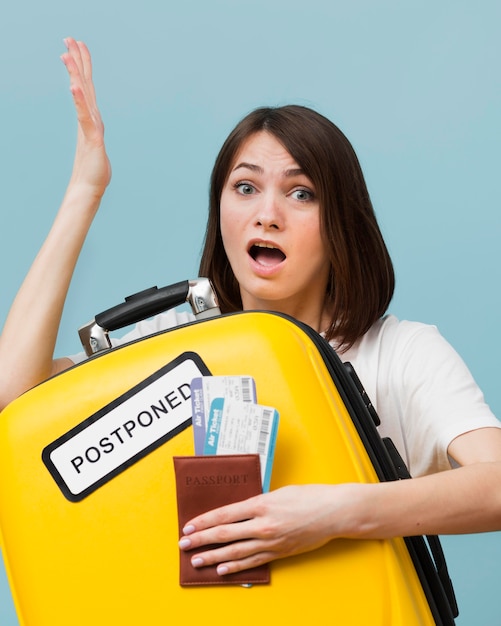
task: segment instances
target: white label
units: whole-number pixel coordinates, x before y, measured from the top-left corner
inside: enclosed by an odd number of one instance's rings
[[[45,449],[42,456],[48,468],[69,500],[79,500],[152,450],[190,425],[192,414],[190,383],[194,377],[207,374],[208,370],[196,354],[182,356],[163,368],[64,435]]]

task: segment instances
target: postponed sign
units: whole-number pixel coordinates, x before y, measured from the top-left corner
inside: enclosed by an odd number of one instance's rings
[[[196,353],[185,353],[174,360],[63,435],[43,450],[42,459],[64,494],[70,501],[79,501],[147,454],[191,425],[192,412],[190,384],[193,378],[209,374],[208,369]]]

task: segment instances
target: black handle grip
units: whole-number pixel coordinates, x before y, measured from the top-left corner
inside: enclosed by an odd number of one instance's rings
[[[109,331],[116,330],[135,323],[186,302],[189,290],[189,281],[187,280],[158,289],[156,286],[142,291],[125,298],[125,302],[115,306],[95,316],[95,321],[100,327]]]

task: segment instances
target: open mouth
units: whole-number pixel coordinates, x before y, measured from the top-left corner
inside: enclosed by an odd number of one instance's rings
[[[265,266],[275,266],[284,261],[287,256],[279,249],[271,244],[260,242],[252,245],[249,251],[250,256],[257,262]]]

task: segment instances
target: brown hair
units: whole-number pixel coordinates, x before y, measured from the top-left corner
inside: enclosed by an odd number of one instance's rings
[[[326,332],[327,340],[335,339],[346,348],[350,346],[372,326],[385,312],[393,295],[395,281],[392,263],[378,225],[358,159],[348,139],[335,125],[322,115],[306,107],[293,105],[274,108],[264,107],[255,110],[241,120],[225,141],[217,157],[211,177],[209,215],[199,274],[211,279],[216,289],[223,313],[242,310],[239,286],[227,258],[222,241],[220,225],[220,198],[238,150],[251,135],[261,131],[269,132],[284,146],[314,185],[320,206],[320,224],[331,267],[326,299],[332,313],[331,323]]]

